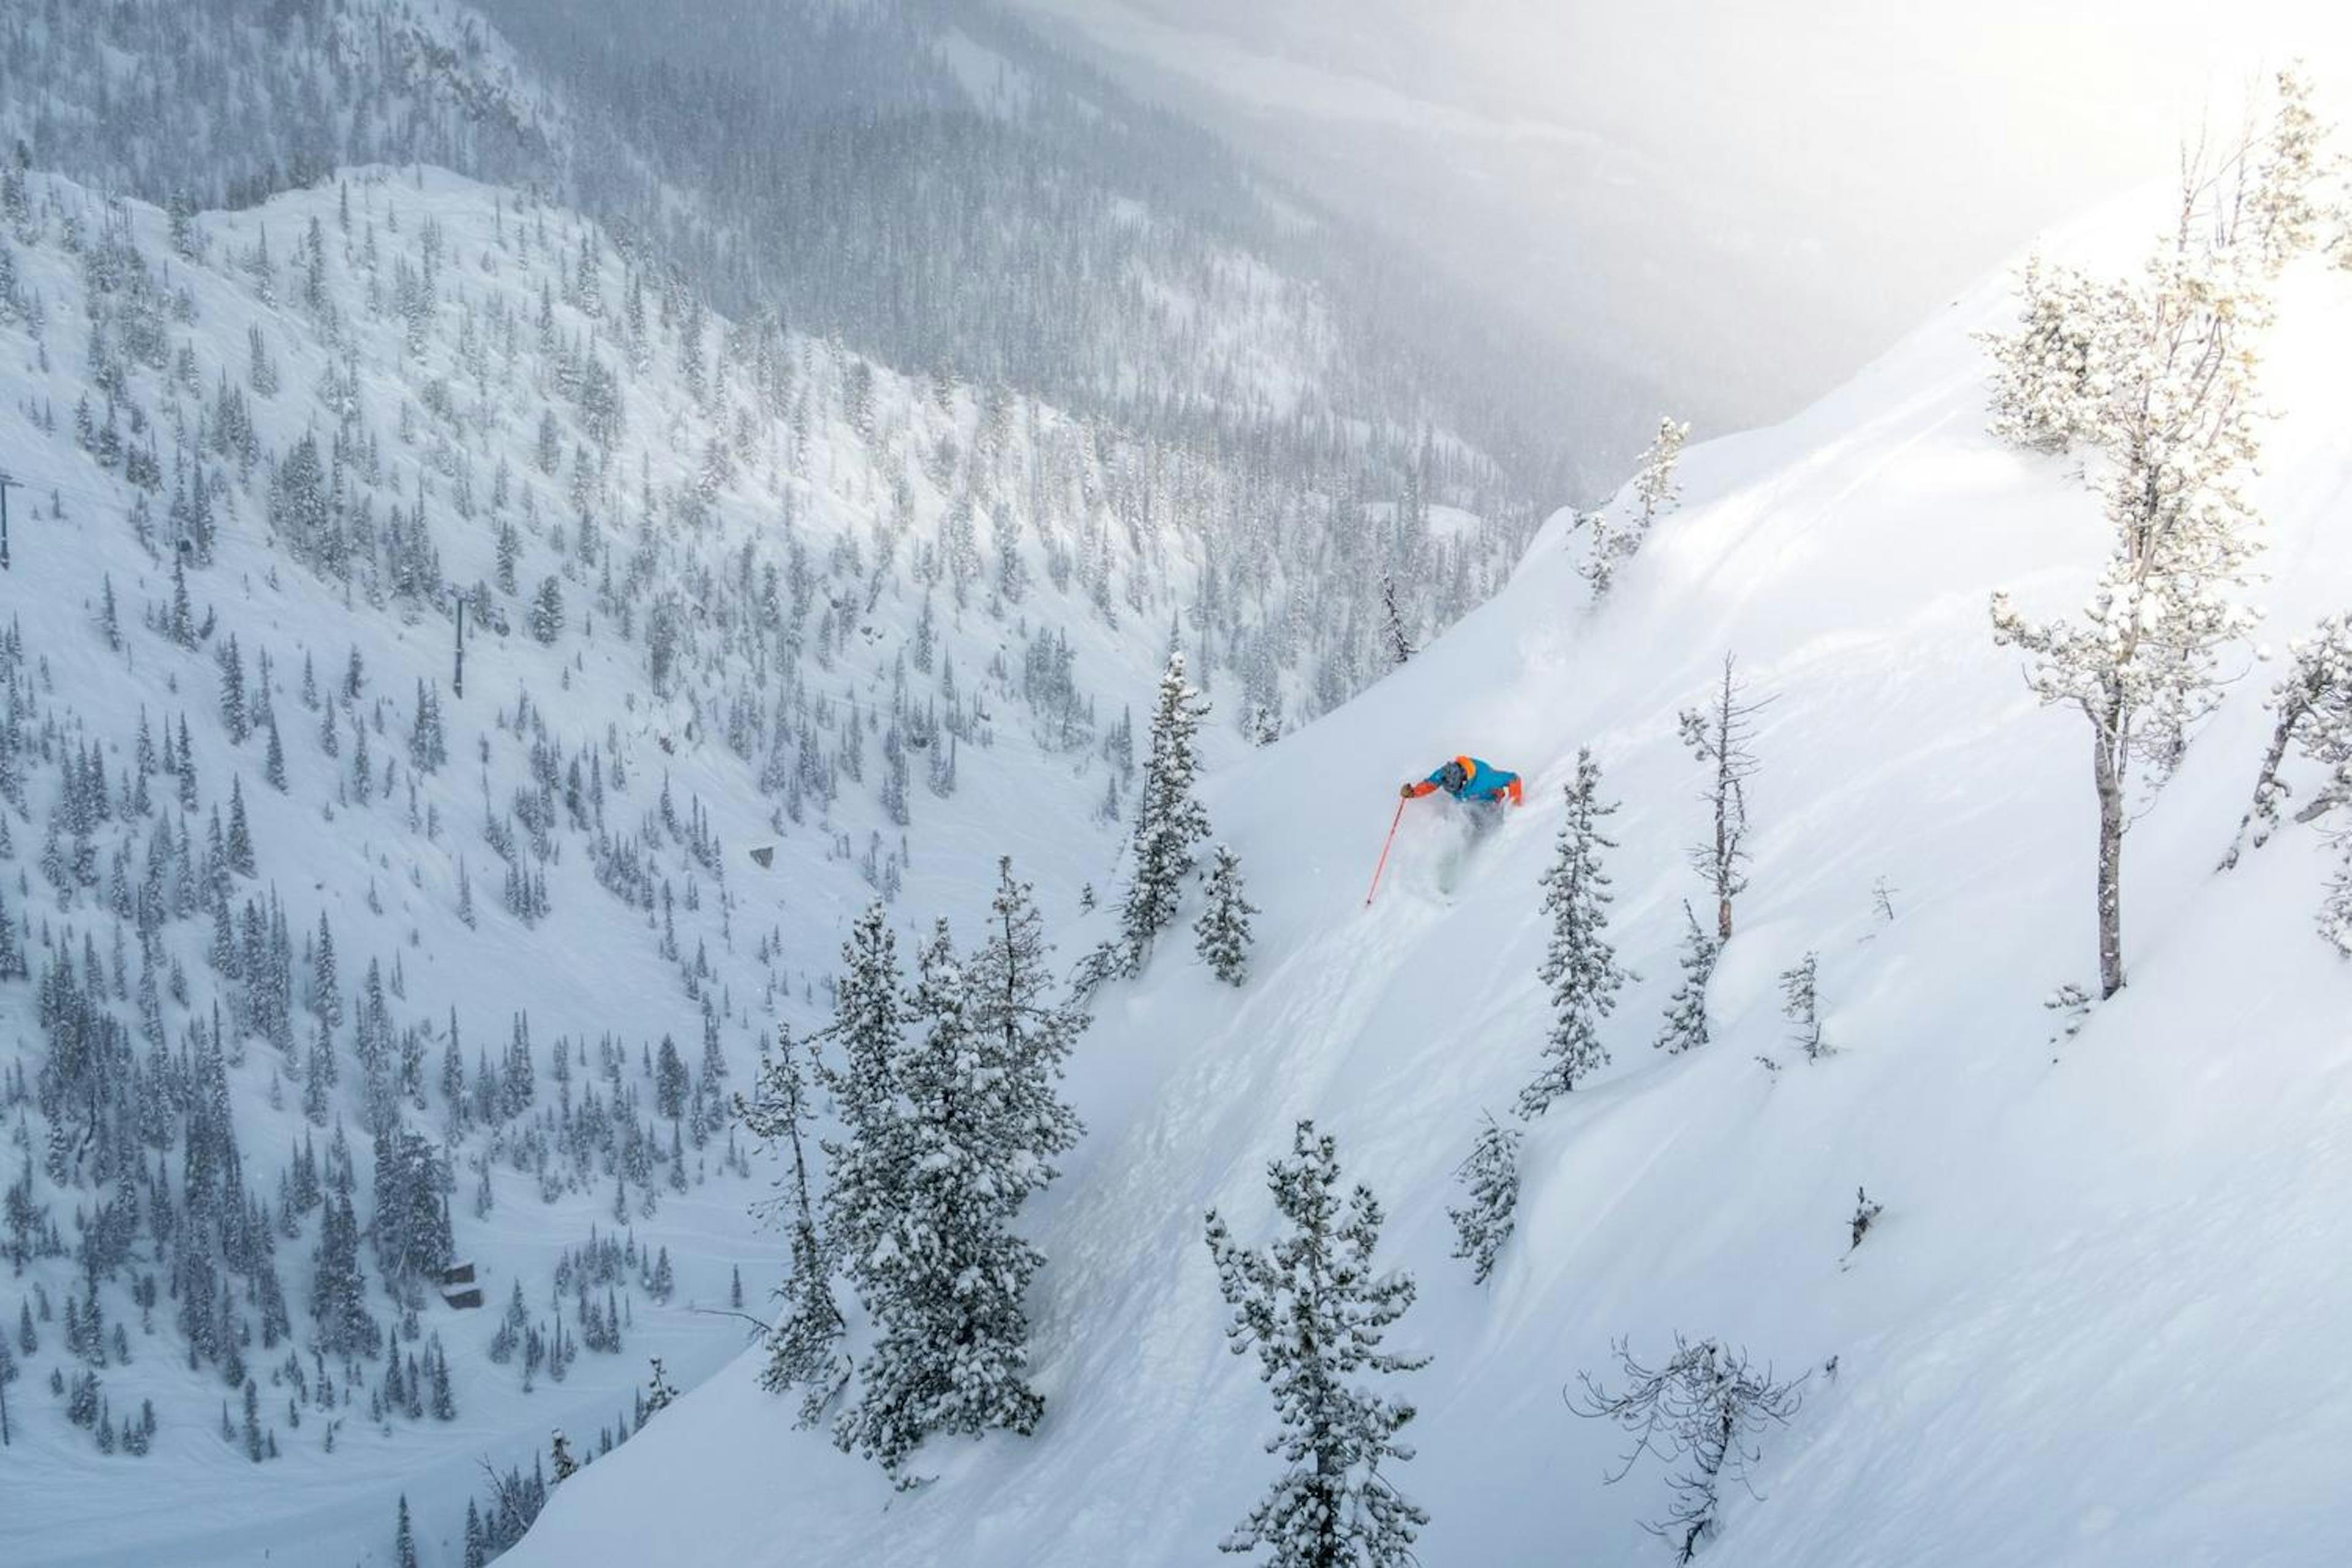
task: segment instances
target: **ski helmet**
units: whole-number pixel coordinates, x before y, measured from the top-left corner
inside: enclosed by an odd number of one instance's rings
[[[1450,792],[1457,792],[1467,783],[1468,773],[1459,759],[1447,761],[1441,771],[1441,781],[1444,787]]]

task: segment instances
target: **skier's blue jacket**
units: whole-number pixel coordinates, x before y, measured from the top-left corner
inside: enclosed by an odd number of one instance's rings
[[[1449,760],[1418,784],[1405,785],[1406,795],[1418,798],[1443,789],[1458,800],[1497,802],[1507,799],[1514,805],[1522,801],[1522,784],[1518,775],[1466,754]]]

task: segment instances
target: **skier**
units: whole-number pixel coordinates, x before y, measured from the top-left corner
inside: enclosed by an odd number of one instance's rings
[[[1422,781],[1406,783],[1401,786],[1401,798],[1414,799],[1443,789],[1456,800],[1498,804],[1507,800],[1513,806],[1522,803],[1522,784],[1519,775],[1470,756],[1460,755],[1449,760]]]

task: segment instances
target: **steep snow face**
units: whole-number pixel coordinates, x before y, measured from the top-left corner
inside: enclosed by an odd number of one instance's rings
[[[1360,700],[1222,774],[1210,804],[1263,909],[1255,979],[1236,996],[1168,951],[1137,985],[1106,991],[1074,1076],[1092,1132],[1041,1211],[1035,1374],[1049,1408],[1035,1437],[934,1446],[935,1486],[907,1498],[805,1432],[742,1364],[715,1378],[552,1503],[514,1561],[577,1566],[692,1557],[732,1563],[1139,1563],[1201,1561],[1271,1479],[1272,1413],[1250,1363],[1229,1358],[1202,1213],[1213,1204],[1250,1239],[1269,1226],[1264,1168],[1310,1115],[1391,1210],[1384,1253],[1422,1286],[1389,1345],[1434,1356],[1397,1390],[1419,1402],[1418,1457],[1392,1478],[1433,1515],[1418,1550],[1426,1563],[1655,1562],[1666,1472],[1646,1458],[1614,1486],[1622,1438],[1563,1403],[1580,1370],[1607,1375],[1614,1337],[1654,1359],[1677,1331],[1728,1341],[1806,1384],[1704,1555],[1719,1564],[2316,1563],[2339,1555],[2352,1447],[2352,1371],[2333,1349],[2352,1270],[2352,978],[2312,929],[2327,861],[2316,829],[2298,826],[2217,876],[2270,725],[2255,661],[2130,832],[2126,875],[2129,987],[2065,1040],[2043,998],[2093,974],[2093,796],[2079,715],[2039,709],[1988,630],[1987,595],[2005,586],[2034,608],[2073,606],[2105,548],[2096,503],[2061,463],[2005,450],[1984,434],[1984,362],[1969,333],[2007,323],[2006,283],[1993,281],[1789,426],[1690,449],[1685,495],[1598,614],[1588,610],[1569,520],[1554,520],[1505,594]],[[1528,1131],[1519,1226],[1488,1286],[1470,1286],[1444,1212],[1484,1108],[1502,1112],[1535,1070],[1547,1021],[1538,883],[1578,747],[1592,747],[1614,801],[1615,941],[1637,973],[1604,1036],[1615,1062]],[[2340,368],[2352,350],[2352,277],[2292,274],[2263,373],[2273,408],[2257,499],[2271,520],[2268,636],[2282,642],[2352,597],[2352,559],[2339,538],[2352,457]],[[1710,994],[1713,1043],[1683,1057],[1654,1052],[1705,812],[1675,711],[1702,699],[1727,651],[1759,698],[1753,877]],[[1376,903],[1364,891],[1399,781],[1460,750],[1524,771],[1529,805],[1485,843],[1467,843],[1440,801],[1412,804]],[[1816,951],[1828,1060],[1793,1050],[1776,976]],[[2126,266],[2146,227],[2137,210],[2066,245]],[[1885,1210],[1849,1255],[1858,1184]]]

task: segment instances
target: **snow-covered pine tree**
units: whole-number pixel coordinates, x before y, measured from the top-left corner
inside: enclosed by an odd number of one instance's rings
[[[1513,1232],[1519,1188],[1518,1156],[1523,1138],[1521,1130],[1501,1124],[1489,1111],[1469,1155],[1454,1173],[1467,1194],[1462,1205],[1447,1208],[1457,1235],[1453,1257],[1472,1261],[1474,1283],[1483,1283],[1489,1277],[1498,1252]]]
[[[1818,954],[1809,950],[1800,963],[1780,973],[1784,1015],[1793,1026],[1793,1037],[1809,1061],[1816,1061],[1832,1053],[1823,1038],[1818,1011],[1817,982]]]
[[[1043,1256],[1009,1228],[1013,1214],[1037,1177],[1039,1161],[1021,1124],[1024,1096],[1010,1091],[998,1031],[975,1027],[970,982],[940,922],[919,953],[917,983],[902,1002],[901,1019],[920,1028],[911,1039],[902,1026],[888,1074],[890,1099],[867,1108],[856,1142],[872,1145],[861,1184],[891,1192],[892,1207],[877,1218],[881,1245],[841,1254],[875,1329],[875,1341],[859,1364],[856,1399],[834,1424],[837,1446],[879,1461],[901,1488],[921,1484],[904,1468],[908,1457],[929,1434],[1034,1429],[1044,1402],[1025,1383],[1027,1323],[1021,1299]]]
[[[7,1401],[7,1386],[20,1376],[20,1370],[16,1362],[14,1352],[5,1338],[0,1338],[0,1448],[10,1447],[13,1441],[13,1432]]]
[[[1406,628],[1392,577],[1383,573],[1381,582],[1382,611],[1382,636],[1386,649],[1394,664],[1401,667],[1409,661],[1416,651]]]
[[[1195,926],[1198,954],[1221,982],[1238,986],[1246,983],[1251,933],[1249,920],[1258,910],[1245,898],[1237,855],[1222,844],[1216,849],[1205,889],[1205,907]]]
[[[2266,276],[2275,278],[2292,259],[2326,243],[2325,229],[2331,216],[2341,224],[2347,216],[2340,203],[2323,193],[2331,174],[2340,180],[2344,166],[2328,147],[2333,129],[2321,121],[2311,105],[2312,83],[2307,70],[2299,61],[2280,69],[2273,79],[2271,124],[2248,153],[2249,171],[2240,220],[2245,226],[2246,238]]]
[[[529,619],[530,629],[534,639],[544,645],[552,645],[562,634],[565,622],[565,608],[560,580],[551,574],[543,579],[532,600]]]
[[[765,1206],[790,1231],[791,1272],[776,1291],[785,1309],[768,1334],[769,1361],[761,1374],[762,1385],[774,1393],[795,1387],[802,1391],[799,1424],[813,1426],[846,1384],[851,1365],[839,1346],[845,1328],[831,1285],[832,1263],[818,1226],[808,1178],[804,1130],[812,1116],[795,1041],[787,1026],[779,1026],[777,1054],[763,1061],[751,1096],[735,1100],[739,1120],[758,1138],[789,1144],[791,1173],[778,1184],[784,1190]]]
[[[420,773],[430,773],[438,770],[447,760],[446,736],[436,689],[420,679],[416,684],[414,714],[409,741],[409,756],[412,766]]]
[[[1571,1091],[1579,1081],[1611,1059],[1599,1034],[1601,1023],[1612,1013],[1618,991],[1628,978],[1605,934],[1612,881],[1601,863],[1601,852],[1616,846],[1604,833],[1601,822],[1618,808],[1599,797],[1599,768],[1587,749],[1579,751],[1575,775],[1565,787],[1566,816],[1559,834],[1557,857],[1541,879],[1547,889],[1544,906],[1552,918],[1552,938],[1538,973],[1551,992],[1555,1017],[1538,1077],[1521,1090],[1517,1109],[1528,1118],[1542,1114],[1557,1096]]]
[[[327,1201],[320,1242],[315,1253],[311,1308],[317,1325],[317,1342],[326,1351],[345,1355],[374,1353],[380,1330],[367,1310],[365,1281],[359,1262],[359,1227],[348,1194],[338,1193]]]
[[[1708,984],[1722,947],[1718,939],[1703,927],[1686,900],[1684,903],[1686,925],[1681,958],[1682,981],[1671,997],[1660,1035],[1654,1042],[1654,1047],[1675,1054],[1706,1045],[1710,1037],[1706,1003]]]
[[[1733,934],[1733,899],[1746,888],[1747,841],[1749,826],[1744,786],[1759,766],[1751,748],[1755,716],[1774,699],[1750,700],[1736,675],[1734,656],[1727,652],[1717,691],[1706,709],[1684,709],[1679,715],[1680,734],[1697,760],[1713,769],[1708,790],[1700,799],[1711,806],[1712,837],[1693,847],[1690,858],[1717,900],[1717,941],[1727,943]]]
[[[2296,174],[2264,160],[2290,132],[2284,123],[2231,151],[2220,168],[2185,167],[2175,227],[2137,280],[2098,289],[2085,330],[2101,348],[2092,396],[2071,416],[2103,459],[2090,476],[2113,533],[2109,557],[2079,618],[2031,619],[2001,591],[1991,596],[1994,641],[2028,654],[2027,682],[2044,703],[2076,707],[2094,732],[2094,785],[2098,805],[2095,919],[2101,997],[2125,984],[2120,870],[2136,770],[2147,766],[2158,785],[2177,765],[2190,731],[2218,702],[2220,651],[2252,626],[2255,615],[2241,595],[2251,582],[2261,522],[2242,489],[2258,453],[2254,345],[2272,315],[2264,286],[2284,258],[2273,245],[2293,232],[2285,193],[2264,183]]]
[[[1979,334],[1994,366],[1989,391],[1989,430],[2000,438],[2032,450],[2059,455],[2093,436],[2098,392],[2105,363],[2119,346],[2111,341],[2112,312],[2104,286],[2074,268],[2036,254],[2030,255],[2018,275],[2019,326],[2013,332]]]
[[[1690,433],[1688,422],[1677,422],[1670,416],[1662,416],[1654,439],[1640,458],[1632,487],[1640,536],[1644,537],[1657,517],[1673,508],[1680,496],[1677,470],[1679,457]]]
[[[2279,775],[2290,749],[2299,745],[2303,754],[2330,769],[2326,780],[2295,817],[2309,822],[2352,797],[2352,616],[2338,614],[2324,617],[2313,633],[2291,645],[2289,669],[2269,693],[2268,704],[2277,715],[2273,735],[2257,776],[2251,803],[2220,868],[2233,868],[2246,847],[2261,847],[2278,828],[2281,802],[2292,792]]]
[[[1232,1315],[1226,1332],[1232,1353],[1256,1352],[1283,1430],[1266,1444],[1286,1468],[1219,1550],[1240,1554],[1265,1550],[1274,1568],[1360,1564],[1365,1568],[1403,1568],[1416,1561],[1411,1546],[1429,1515],[1395,1489],[1383,1466],[1413,1457],[1398,1435],[1414,1418],[1414,1408],[1357,1380],[1419,1370],[1429,1358],[1380,1350],[1384,1332],[1411,1307],[1416,1289],[1409,1275],[1374,1273],[1373,1259],[1383,1215],[1374,1194],[1359,1184],[1342,1209],[1336,1143],[1304,1119],[1296,1126],[1292,1155],[1269,1163],[1268,1183],[1286,1230],[1265,1252],[1237,1243],[1217,1210],[1207,1214],[1206,1237]]]
[[[1149,751],[1134,809],[1130,879],[1121,921],[1128,973],[1139,973],[1154,937],[1176,917],[1183,880],[1194,869],[1196,847],[1209,836],[1208,816],[1194,793],[1199,768],[1198,729],[1207,709],[1186,678],[1183,654],[1171,653],[1158,689],[1150,731]]]
[[[1027,1156],[1013,1205],[1047,1184],[1058,1173],[1053,1161],[1075,1146],[1086,1130],[1057,1088],[1069,1056],[1092,1020],[1076,996],[1052,1000],[1055,984],[1045,964],[1050,951],[1031,886],[1013,878],[1010,858],[999,858],[1000,885],[991,906],[985,941],[966,967],[966,1003],[982,1062],[1000,1075],[998,1117],[1019,1162],[1024,1150]]]
[[[1680,494],[1676,472],[1680,454],[1689,434],[1689,425],[1662,415],[1654,439],[1640,457],[1630,486],[1631,513],[1622,527],[1612,527],[1608,511],[1589,514],[1594,532],[1594,545],[1582,571],[1591,584],[1596,605],[1609,594],[1617,570],[1638,552],[1657,518],[1674,507]]]
[[[911,1157],[911,1137],[900,1109],[898,1073],[908,1017],[895,939],[878,900],[859,916],[844,948],[844,968],[835,988],[835,1016],[824,1037],[839,1055],[838,1066],[820,1060],[819,1074],[831,1093],[841,1136],[822,1142],[831,1177],[822,1201],[825,1243],[841,1260],[862,1300],[879,1295],[891,1281],[880,1264],[899,1252],[899,1218],[908,1205],[903,1187]]]

